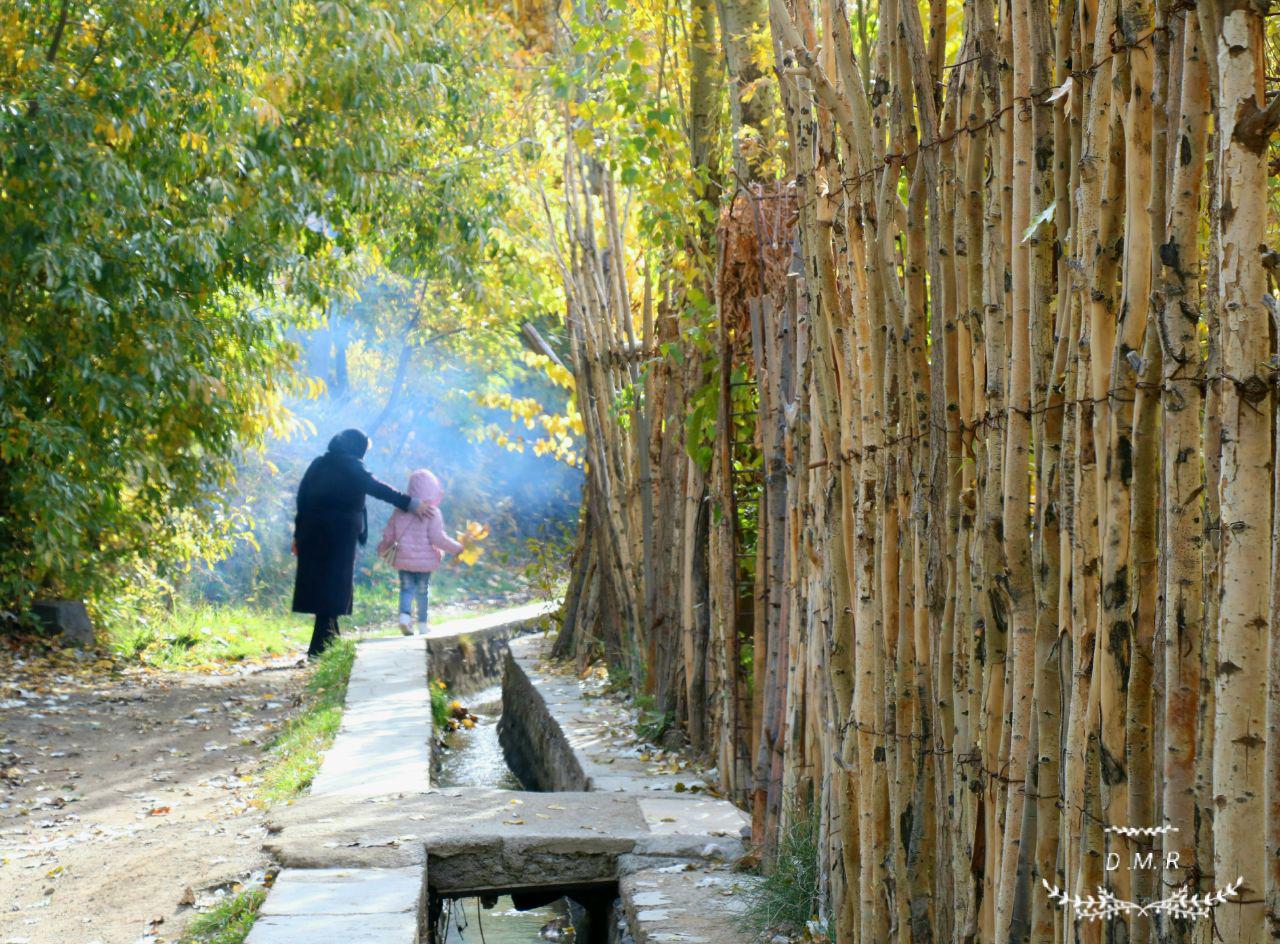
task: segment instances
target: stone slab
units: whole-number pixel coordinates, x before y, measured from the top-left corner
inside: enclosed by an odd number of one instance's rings
[[[559,602],[538,601],[520,606],[506,609],[475,617],[453,620],[444,623],[431,625],[426,638],[437,639],[476,633],[507,625],[535,621],[556,611],[559,607]]]
[[[757,880],[722,867],[713,868],[673,865],[667,867],[638,871],[622,877],[619,888],[623,914],[636,944],[741,944],[746,936],[737,919],[746,906],[746,897]]]
[[[263,917],[256,921],[245,944],[347,944],[415,944],[419,941],[417,917],[411,913],[373,915],[342,915],[321,914],[305,916]]]
[[[278,875],[269,895],[260,910],[260,914],[275,916],[328,914],[333,915],[364,915],[407,912],[416,914],[423,883],[423,869],[419,867],[395,869],[286,869]]]
[[[335,745],[326,757],[321,770],[313,783],[313,795],[367,796],[380,794],[421,792],[429,788],[430,750],[426,744],[406,744],[403,738],[372,737],[353,747]]]
[[[742,829],[749,826],[749,822],[744,813],[724,800],[676,796],[670,797],[643,796],[636,799],[650,832],[656,834],[700,835],[704,836],[742,838]]]
[[[401,796],[350,798],[335,795],[303,798],[291,806],[274,809],[269,815],[266,848],[286,868],[391,868],[417,864],[428,853],[433,860],[467,854],[527,857],[527,884],[544,884],[556,871],[545,863],[534,865],[536,856],[613,856],[630,851],[650,833],[635,798],[621,795],[582,793],[536,793],[460,788]]]

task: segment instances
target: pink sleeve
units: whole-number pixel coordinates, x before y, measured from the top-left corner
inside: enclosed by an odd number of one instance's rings
[[[437,509],[428,519],[429,534],[432,545],[441,550],[454,554],[458,554],[464,549],[462,544],[453,539],[446,533],[442,513]]]

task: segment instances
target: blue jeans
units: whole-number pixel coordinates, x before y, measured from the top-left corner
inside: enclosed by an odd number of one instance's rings
[[[418,622],[426,624],[428,616],[428,602],[431,573],[414,572],[401,570],[399,574],[399,613],[403,615],[412,615],[415,598],[417,605]]]

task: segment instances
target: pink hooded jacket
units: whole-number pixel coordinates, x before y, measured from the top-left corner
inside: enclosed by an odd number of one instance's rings
[[[444,552],[458,554],[464,547],[446,533],[439,505],[443,497],[443,489],[437,478],[429,470],[421,469],[410,474],[408,493],[413,498],[425,501],[433,510],[424,520],[413,513],[396,510],[388,521],[378,546],[378,554],[383,554],[392,547],[396,547],[394,565],[397,570],[415,572],[434,572],[441,564]]]

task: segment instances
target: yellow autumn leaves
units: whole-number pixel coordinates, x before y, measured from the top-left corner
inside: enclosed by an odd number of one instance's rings
[[[478,394],[474,398],[479,406],[507,412],[513,424],[523,425],[527,430],[541,430],[541,435],[530,444],[524,437],[504,429],[496,424],[488,424],[479,431],[479,436],[513,452],[524,452],[527,445],[537,456],[550,455],[568,464],[576,464],[579,458],[575,450],[575,437],[583,435],[583,421],[572,400],[567,404],[565,414],[546,413],[537,399],[529,397],[518,397],[504,391]],[[550,363],[549,367],[568,374],[568,370]]]
[[[459,560],[468,566],[474,566],[483,553],[483,547],[479,544],[489,536],[489,527],[474,521],[468,521],[463,531],[458,534],[457,539],[465,548],[457,555]]]
[[[562,413],[549,412],[537,398],[521,397],[502,391],[472,394],[477,406],[508,413],[512,426],[538,431],[540,435],[531,441],[518,432],[495,423],[486,424],[474,433],[476,440],[486,440],[512,452],[524,453],[527,447],[538,457],[550,456],[569,465],[577,465],[580,458],[575,448],[576,438],[583,435],[584,425],[573,398],[569,398]],[[554,385],[570,392],[575,388],[574,374],[559,361],[542,354],[524,351],[519,358],[525,365],[541,373]]]
[[[553,383],[567,390],[573,390],[575,386],[574,376],[570,370],[562,364],[543,354],[538,354],[531,352],[523,352],[521,356],[522,362],[533,368],[541,369]]]

